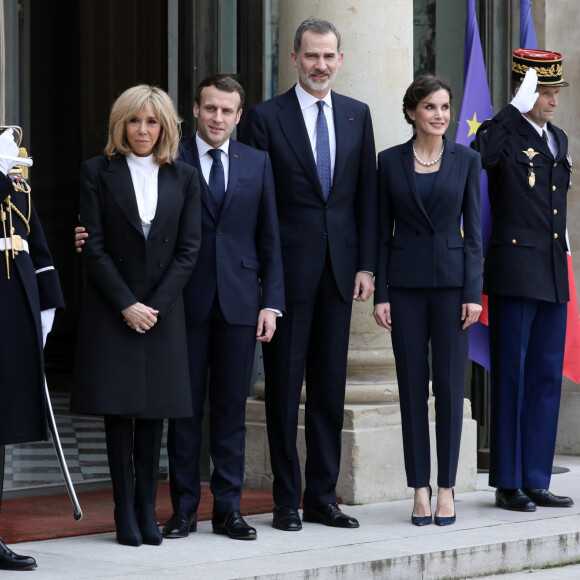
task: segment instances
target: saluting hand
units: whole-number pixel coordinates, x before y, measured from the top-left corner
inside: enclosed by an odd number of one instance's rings
[[[516,93],[510,104],[517,108],[522,114],[530,111],[534,106],[539,94],[536,90],[537,86],[537,71],[530,67],[526,72],[524,79],[520,87],[516,91]]]

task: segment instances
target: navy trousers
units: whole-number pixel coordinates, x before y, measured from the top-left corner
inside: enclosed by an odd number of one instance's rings
[[[306,484],[303,501],[305,506],[319,506],[337,502],[336,485],[340,468],[341,446],[346,380],[346,371],[352,302],[344,302],[337,288],[328,256],[316,292],[310,299],[299,303],[288,303],[283,317],[278,319],[277,329],[272,342],[263,345],[263,351],[266,381],[265,400],[271,464],[274,476],[273,491],[274,500],[277,505],[299,507],[302,493],[301,473],[297,447],[298,418],[301,390],[306,372],[305,433],[307,452],[305,471]]]
[[[432,349],[432,382],[436,414],[436,443],[438,467],[437,482],[439,487],[454,487],[456,478],[463,420],[463,407],[465,394],[465,371],[468,353],[468,330],[463,330],[461,318],[463,288],[438,288],[416,289],[390,288],[390,298],[393,329],[392,340],[399,390],[403,437],[404,456],[408,487],[426,487],[430,482],[430,470],[431,466],[428,406],[430,372],[428,359],[429,341]]]
[[[256,327],[231,325],[226,321],[216,299],[208,317],[203,324],[187,326],[187,336],[193,411],[193,417],[170,420],[168,432],[168,453],[170,476],[170,493],[174,510],[197,511],[201,493],[199,464],[202,440],[202,424],[206,392],[209,392],[210,422],[210,452],[213,465],[210,486],[214,497],[213,512],[217,514],[239,509],[244,475],[245,441],[245,419],[246,405],[253,368],[256,339]]]
[[[491,428],[489,485],[504,489],[529,488],[549,488],[556,439],[561,390],[566,327],[567,304],[552,303],[528,298],[500,296],[489,296],[489,324],[491,375]]]

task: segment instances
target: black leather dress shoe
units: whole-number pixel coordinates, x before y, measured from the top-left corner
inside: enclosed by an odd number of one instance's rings
[[[276,506],[273,511],[273,522],[272,524],[274,528],[285,531],[298,531],[302,529],[302,525],[299,513],[297,508],[282,506]]]
[[[524,493],[539,506],[546,507],[570,507],[574,505],[573,501],[570,497],[562,496],[557,496],[555,495],[547,489],[534,489],[524,488]]]
[[[239,511],[230,511],[223,514],[214,514],[212,518],[212,527],[213,533],[217,534],[228,535],[231,539],[249,540],[253,540],[257,538],[257,534],[256,529],[247,524],[242,517]]]
[[[19,555],[13,552],[5,545],[0,538],[0,570],[26,570],[38,567],[37,566],[35,559],[31,557]]]
[[[174,512],[170,518],[163,527],[162,534],[166,538],[183,538],[188,537],[189,533],[197,532],[197,512],[179,510]]]
[[[305,522],[320,523],[330,527],[351,528],[359,528],[359,523],[356,519],[345,514],[341,511],[337,504],[329,504],[324,506],[310,507],[305,506],[303,512],[303,521]]]
[[[495,502],[496,506],[509,510],[516,511],[529,512],[536,511],[536,504],[526,495],[522,489],[501,489],[497,488],[495,494]]]

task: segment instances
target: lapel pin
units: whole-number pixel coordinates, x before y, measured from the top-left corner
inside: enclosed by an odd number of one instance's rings
[[[351,122],[355,121],[354,120],[354,117],[350,117],[349,120]]]

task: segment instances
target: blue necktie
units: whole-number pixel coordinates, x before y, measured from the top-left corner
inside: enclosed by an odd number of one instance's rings
[[[317,169],[322,188],[323,196],[325,202],[328,198],[331,186],[331,171],[330,152],[328,126],[324,112],[324,101],[320,100],[317,103],[319,109],[317,119],[317,142],[316,146],[317,154]]]
[[[213,162],[211,167],[208,186],[211,193],[220,207],[222,205],[225,194],[225,183],[224,170],[221,158],[221,149],[210,149],[209,154],[213,157]]]

